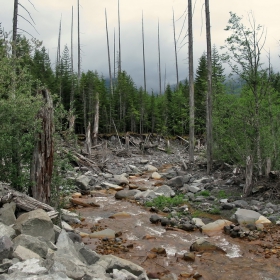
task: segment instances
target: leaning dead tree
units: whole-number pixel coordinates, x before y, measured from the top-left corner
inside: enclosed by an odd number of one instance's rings
[[[207,118],[206,122],[207,136],[207,174],[210,174],[212,167],[212,147],[213,143],[212,128],[212,67],[211,40],[210,21],[209,0],[205,0],[206,25],[207,48],[207,83],[208,87],[207,96]]]
[[[190,162],[194,162],[194,112],[194,90],[193,59],[193,38],[192,17],[192,0],[188,0],[188,27],[189,47],[189,108],[190,106],[189,112],[190,116],[189,127],[189,160]]]
[[[44,101],[44,106],[40,110],[38,114],[38,119],[41,123],[41,130],[38,134],[37,142],[34,150],[30,174],[31,184],[31,193],[32,197],[44,203],[48,204],[50,203],[51,189],[51,182],[53,169],[54,149],[54,144],[53,135],[54,131],[53,112],[53,102],[50,93],[45,89],[40,91]]]

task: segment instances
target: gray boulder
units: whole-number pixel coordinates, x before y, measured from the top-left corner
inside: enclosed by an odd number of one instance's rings
[[[36,237],[42,237],[53,242],[55,241],[55,234],[52,221],[45,211],[41,209],[37,209],[21,215],[16,221],[14,228],[18,234],[23,234],[30,235]]]
[[[166,185],[163,185],[155,189],[154,190],[156,194],[161,194],[166,197],[173,197],[175,196],[175,192],[171,189],[172,188]]]
[[[89,186],[91,179],[90,177],[83,175],[82,175],[77,178],[76,179],[76,183],[77,187],[81,190],[84,190],[85,191],[90,189],[90,186]]]
[[[250,207],[248,203],[244,200],[237,200],[232,203],[235,204],[236,207],[243,208],[249,208]]]
[[[0,222],[0,236],[7,236],[12,239],[16,236],[16,233],[14,229]]]
[[[142,193],[138,190],[120,190],[122,191],[118,191],[115,195],[115,198],[118,199],[134,198],[135,195],[139,193]]]
[[[18,245],[15,249],[13,253],[13,257],[16,258],[17,258],[22,261],[28,260],[31,259],[41,259],[39,255],[32,251],[20,245]]]
[[[171,187],[178,188],[184,187],[183,186],[184,182],[183,183],[183,178],[182,176],[179,176],[175,177],[167,181],[166,184]]]
[[[112,181],[116,183],[118,185],[128,185],[129,183],[128,179],[126,178],[124,174],[120,174],[122,175],[114,175],[114,178],[113,176]]]
[[[225,251],[219,247],[209,242],[203,238],[200,238],[194,242],[190,247],[190,251],[194,251],[201,252],[209,251],[211,252],[216,251],[220,252],[225,253]]]
[[[0,262],[1,262],[6,258],[10,258],[12,256],[13,248],[13,243],[9,237],[7,236],[1,236],[0,239]]]
[[[40,256],[41,258],[45,258],[47,255],[49,247],[48,246],[45,242],[36,237],[28,235],[22,234],[13,239],[15,246],[15,247],[19,245],[20,245],[34,252]]]
[[[15,214],[16,204],[13,202],[8,203],[4,204],[2,208],[0,208],[0,222],[4,224],[9,226],[15,223],[16,219]]]

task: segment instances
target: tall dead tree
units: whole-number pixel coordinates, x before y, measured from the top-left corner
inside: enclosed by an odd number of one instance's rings
[[[112,79],[111,62],[110,55],[109,40],[108,31],[107,16],[106,7],[105,9],[105,13],[106,29],[107,41],[107,45],[108,61],[109,73],[110,83],[110,87],[111,93],[113,96],[113,83]]]
[[[99,94],[100,93],[96,92],[95,109],[94,118],[93,135],[93,145],[96,146],[97,144],[97,139],[99,127]]]
[[[205,0],[206,25],[206,29],[207,49],[207,83],[208,87],[207,96],[207,118],[206,122],[207,136],[207,174],[210,174],[212,167],[212,160],[213,162],[212,153],[213,140],[212,133],[212,65],[211,40],[210,19],[209,0]]]
[[[13,33],[12,42],[13,40],[12,52],[15,57],[16,53],[16,45],[17,33],[18,17],[18,0],[14,0],[14,7],[13,24]]]
[[[61,61],[60,62],[61,58],[61,26],[62,18],[60,18],[59,30],[58,39],[57,53],[56,66],[58,67],[60,65]]]
[[[114,82],[115,84],[116,72],[116,50],[115,35],[115,27],[114,30]]]
[[[79,0],[76,1],[78,1],[77,6],[78,12],[77,17],[78,15],[78,81],[80,81],[81,75],[81,55],[80,38],[80,13],[79,9],[80,5],[79,4]]]
[[[74,130],[75,120],[74,111],[73,113],[74,93],[74,73],[73,52],[73,7],[72,5],[72,9],[71,26],[71,87],[70,102],[70,106],[69,123],[69,130],[72,131]]]
[[[192,10],[192,0],[188,0],[188,29],[189,45],[188,49],[189,49],[189,98],[189,114],[190,119],[189,124],[189,160],[190,162],[194,162],[194,146],[195,142],[194,137],[194,117],[195,119],[194,110],[194,84],[193,63],[193,36],[192,17],[193,19]]]
[[[160,37],[159,24],[159,20],[158,23],[158,59],[159,63],[158,61],[159,78],[159,92],[160,96],[162,93],[162,89],[161,84],[162,84],[161,79],[161,62],[160,47]]]
[[[143,57],[143,66],[144,82],[144,90],[146,93],[147,88],[146,90],[146,71],[145,56],[145,48],[144,33],[144,25],[143,14],[143,10],[142,12],[142,41]]]
[[[53,168],[54,145],[53,136],[54,131],[53,112],[53,102],[50,93],[45,89],[40,91],[40,93],[43,97],[45,104],[41,109],[38,114],[38,118],[41,123],[41,130],[38,134],[37,142],[34,150],[30,173],[31,185],[30,189],[32,197],[44,203],[49,204],[51,195],[51,183]]]
[[[121,73],[121,36],[120,21],[120,11],[119,4],[119,0],[118,1],[118,23],[119,39],[119,52],[118,67],[118,72]]]
[[[178,66],[177,51],[176,33],[175,26],[174,13],[174,9],[172,9],[173,11],[173,27],[174,43],[175,58],[176,74],[176,82],[177,80],[176,88],[179,89],[179,79]]]

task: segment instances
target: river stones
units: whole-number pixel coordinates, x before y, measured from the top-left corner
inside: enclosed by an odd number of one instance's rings
[[[190,251],[192,252],[195,251],[199,252],[210,251],[216,251],[224,253],[227,253],[224,250],[217,246],[209,242],[203,238],[200,238],[194,242],[190,247]]]
[[[209,223],[201,227],[203,233],[207,234],[208,236],[212,236],[217,234],[217,233],[222,231],[224,227],[229,225],[233,223],[232,222],[227,220],[216,220],[215,222]]]
[[[95,232],[94,232],[90,234],[89,235],[90,238],[115,238],[115,231],[110,229],[106,229],[101,231]]]

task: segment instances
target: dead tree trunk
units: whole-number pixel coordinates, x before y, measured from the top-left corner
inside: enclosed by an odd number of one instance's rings
[[[91,125],[89,121],[88,126],[86,132],[86,136],[85,147],[86,151],[89,156],[91,155],[91,145],[92,147],[91,138]]]
[[[105,13],[106,29],[107,41],[107,45],[108,61],[109,73],[110,83],[110,87],[111,93],[113,96],[113,83],[112,78],[111,65],[110,54],[109,41],[108,30],[107,17],[107,13],[105,8]]]
[[[143,66],[144,82],[144,92],[146,92],[147,91],[146,86],[146,72],[145,57],[145,49],[144,34],[144,27],[143,14],[143,10],[142,12],[142,41],[143,57]]]
[[[190,116],[189,127],[189,160],[190,162],[194,162],[194,112],[194,87],[193,66],[193,38],[192,17],[192,0],[188,0],[188,25],[189,45],[189,112]]]
[[[179,87],[179,79],[178,66],[177,51],[177,45],[176,38],[175,27],[174,12],[174,8],[173,10],[173,27],[174,43],[175,58],[176,74],[176,79],[177,83],[176,88],[178,91]]]
[[[159,63],[158,67],[159,71],[159,92],[160,96],[162,94],[162,90],[161,85],[162,84],[161,79],[161,63],[160,48],[160,41],[159,26],[159,20],[158,23],[158,55]]]
[[[99,94],[97,91],[96,95],[95,112],[94,120],[93,135],[93,145],[96,146],[97,144],[97,138],[99,127]]]
[[[48,204],[50,203],[51,189],[51,183],[53,168],[53,161],[54,151],[53,134],[54,130],[53,117],[53,104],[52,99],[50,94],[47,90],[43,90],[39,93],[43,96],[45,103],[43,107],[38,114],[38,118],[41,122],[42,131],[38,134],[38,138],[37,143],[34,150],[30,174],[31,184],[31,193],[34,198],[44,203]]]
[[[77,5],[78,7],[77,6],[78,12],[78,81],[80,81],[81,75],[81,57],[80,53],[81,55],[80,39],[80,19],[79,4],[79,0],[78,1]]]
[[[212,153],[213,138],[212,135],[212,69],[211,38],[210,21],[209,0],[205,0],[206,25],[207,47],[207,61],[208,77],[207,82],[208,80],[207,105],[207,137],[207,174],[209,175],[211,171],[212,167],[212,160],[213,162]]]
[[[12,52],[15,57],[16,53],[16,46],[17,32],[18,16],[18,0],[14,0],[14,7],[13,24],[13,33],[12,42],[13,40]]]
[[[120,28],[120,13],[119,4],[119,0],[118,1],[118,23],[119,39],[119,55],[118,68],[118,72],[121,73],[121,36],[120,31],[121,33]]]
[[[251,193],[252,189],[253,185],[252,187],[253,168],[253,160],[252,156],[248,156],[246,159],[246,182],[243,190],[243,194],[246,196],[249,196]]]

